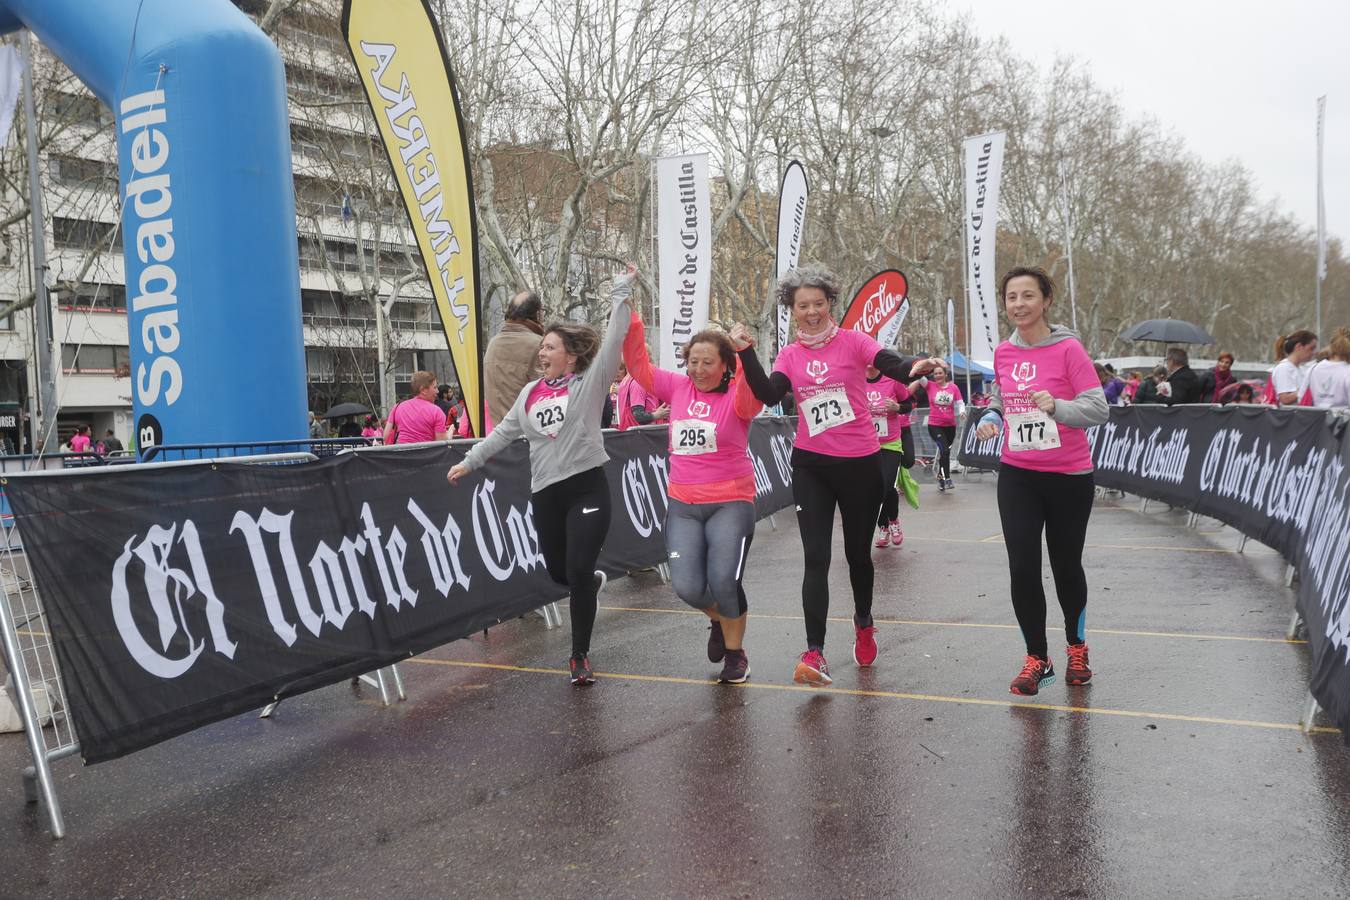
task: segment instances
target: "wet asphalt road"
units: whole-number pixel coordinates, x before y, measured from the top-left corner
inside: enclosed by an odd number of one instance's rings
[[[1092,593],[1087,627],[1096,679],[1087,688],[1049,687],[1033,701],[1006,692],[1023,654],[1011,611],[991,477],[943,497],[925,483],[923,511],[907,515],[904,547],[877,552],[880,659],[871,671],[853,664],[846,574],[837,542],[832,629],[825,649],[836,683],[827,691],[795,687],[789,677],[804,640],[799,610],[799,543],[788,513],[760,526],[748,568],[750,684],[717,687],[703,651],[706,628],[652,573],[617,580],[603,596],[592,656],[601,681],[591,689],[573,689],[563,676],[568,637],[535,618],[513,622],[402,665],[411,699],[384,710],[370,688],[332,687],[286,702],[271,721],[240,716],[120,760],[85,769],[73,760],[54,764],[70,834],[53,842],[38,807],[24,804],[17,770],[28,762],[22,736],[0,736],[0,897],[313,897],[350,896],[856,897],[1305,897],[1350,895],[1350,754],[1337,734],[1304,735],[1295,727],[1306,690],[1307,647],[1282,641],[1292,602],[1278,557],[1255,543],[1237,556],[1237,536],[1209,520],[1187,530],[1183,513],[1134,501],[1097,501],[1085,556]],[[1052,656],[1063,666],[1062,635],[1051,632]]]

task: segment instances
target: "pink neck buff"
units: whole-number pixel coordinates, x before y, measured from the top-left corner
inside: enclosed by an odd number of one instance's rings
[[[827,317],[827,324],[818,332],[812,334],[804,331],[798,326],[797,337],[798,341],[808,349],[817,350],[827,345],[839,331],[839,327],[833,319]]]

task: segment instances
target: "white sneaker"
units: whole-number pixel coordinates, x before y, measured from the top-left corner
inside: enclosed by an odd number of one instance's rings
[[[879,527],[876,539],[873,545],[878,549],[887,547],[889,543],[889,528],[884,527]]]

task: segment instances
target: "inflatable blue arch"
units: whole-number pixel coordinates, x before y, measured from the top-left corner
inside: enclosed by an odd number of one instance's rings
[[[283,63],[277,47],[250,19],[226,0],[0,0],[0,35],[26,26],[115,113],[123,218],[132,391],[137,445],[292,440],[307,435],[305,372],[289,129]]]

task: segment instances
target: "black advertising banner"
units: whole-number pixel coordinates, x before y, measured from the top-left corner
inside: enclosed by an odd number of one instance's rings
[[[527,447],[518,441],[453,489],[444,474],[466,452],[464,446],[358,453],[300,465],[211,464],[184,466],[130,466],[6,478],[5,487],[43,601],[86,763],[109,760],[215,721],[391,663],[483,629],[566,595],[546,574],[532,521]],[[658,427],[606,435],[614,515],[599,565],[613,575],[665,560],[666,431]],[[761,516],[790,504],[791,420],[761,418],[749,435]]]
[[[1312,665],[1311,691],[1350,741],[1350,442],[1346,435],[1347,416],[1315,410],[1244,406],[1112,407],[1109,422],[1088,431],[1098,486],[1114,488],[1214,517],[1280,552],[1300,572],[1297,606],[1308,628]],[[997,469],[1000,438],[980,442],[969,427],[960,440],[959,462],[972,468]]]

